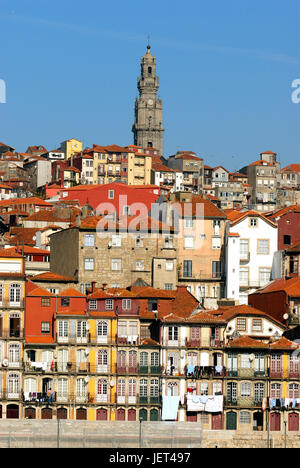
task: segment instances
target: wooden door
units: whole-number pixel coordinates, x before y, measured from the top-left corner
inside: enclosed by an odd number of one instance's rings
[[[273,431],[280,431],[280,413],[275,413],[275,412],[270,414],[270,430]]]
[[[211,418],[211,424],[212,430],[222,430],[223,428],[223,414],[221,413],[212,413]]]
[[[288,420],[288,430],[291,431],[299,431],[299,417],[298,413],[289,413]]]
[[[237,413],[232,411],[226,414],[226,429],[229,430],[236,430],[237,426]]]
[[[96,416],[96,420],[107,421],[107,410],[102,408],[98,409],[97,408]]]

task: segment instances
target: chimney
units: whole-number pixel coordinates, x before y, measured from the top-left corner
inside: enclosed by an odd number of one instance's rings
[[[91,289],[92,293],[95,292],[96,286],[96,281],[92,281],[91,284],[92,285]]]
[[[76,226],[79,227],[80,227],[81,223],[81,219],[80,215],[77,215],[76,218]]]
[[[102,289],[105,290],[107,286],[107,283],[103,283],[102,285]]]

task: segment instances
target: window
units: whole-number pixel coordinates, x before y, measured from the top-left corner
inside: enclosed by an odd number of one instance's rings
[[[186,277],[192,277],[192,260],[184,260],[184,269],[183,276]]]
[[[21,288],[20,284],[11,284],[10,289],[10,293],[9,295],[10,299],[10,303],[14,304],[19,305],[21,300]]]
[[[259,239],[258,242],[258,248],[257,253],[260,254],[269,254],[269,239]]]
[[[94,258],[87,258],[85,259],[84,260],[84,269],[87,271],[93,271],[94,269]]]
[[[251,383],[247,382],[242,382],[241,387],[241,396],[244,397],[250,397],[251,395]]]
[[[261,402],[264,397],[264,383],[255,383],[254,388],[254,396],[255,402]]]
[[[194,223],[192,218],[184,218],[184,228],[193,228],[193,225]]]
[[[281,384],[277,383],[272,383],[271,386],[270,393],[270,397],[273,398],[280,399],[281,397]]]
[[[136,263],[136,270],[139,271],[143,271],[144,269],[144,260],[137,260]]]
[[[169,326],[168,329],[168,340],[171,341],[178,341],[178,326]]]
[[[258,223],[258,222],[257,218],[250,218],[250,226],[253,227],[257,227]]]
[[[250,412],[246,411],[241,411],[240,416],[240,423],[243,424],[250,424],[251,422],[251,416]]]
[[[200,394],[203,395],[208,395],[208,383],[206,382],[201,382],[200,387]]]
[[[247,286],[249,282],[249,269],[246,267],[241,267],[239,273],[239,281],[241,286]]]
[[[111,242],[112,247],[121,247],[122,243],[122,236],[120,235],[112,235]]]
[[[194,237],[192,236],[184,236],[184,248],[187,249],[193,249],[194,247]]]
[[[221,277],[222,265],[221,261],[213,261],[212,264],[212,277],[215,278],[219,278]]]
[[[61,300],[61,306],[64,307],[69,307],[70,305],[70,298],[66,297],[62,297]]]
[[[261,332],[262,330],[262,319],[253,319],[252,322],[252,330],[255,331]]]
[[[131,308],[131,299],[123,299],[122,302],[122,306],[123,310],[130,310]]]
[[[96,310],[97,308],[97,300],[90,300],[89,303],[89,309],[92,310]]]
[[[260,268],[259,273],[259,279],[260,285],[264,285],[271,281],[271,269],[267,268]]]
[[[212,237],[212,249],[221,249],[221,238],[219,237]]]
[[[123,215],[130,215],[130,206],[127,205],[123,207]]]
[[[241,259],[247,259],[249,254],[249,240],[247,239],[240,239],[240,255]]]
[[[289,235],[284,235],[283,238],[283,243],[286,245],[291,245],[291,236]]]
[[[246,331],[246,318],[237,318],[236,325],[236,329],[239,331]]]
[[[112,259],[111,262],[111,267],[112,271],[120,271],[121,269],[121,259]]]
[[[41,298],[41,307],[49,307],[50,305],[50,298]]]
[[[41,333],[50,333],[50,322],[41,322]]]
[[[173,238],[171,237],[165,237],[164,240],[164,247],[167,248],[172,248],[173,246]]]
[[[89,246],[94,247],[95,243],[95,238],[94,234],[85,234],[84,243],[85,246]]]
[[[171,283],[165,283],[165,290],[172,290],[173,288],[173,284]]]
[[[114,190],[109,190],[108,193],[108,198],[110,199],[114,199]],[[111,169],[112,171],[112,168],[110,165]]]
[[[113,301],[114,303],[113,299],[106,299],[105,304],[105,309],[108,310],[113,310]]]

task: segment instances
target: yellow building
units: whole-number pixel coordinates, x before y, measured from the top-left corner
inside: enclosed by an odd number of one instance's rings
[[[152,159],[151,155],[141,152],[136,152],[130,147],[121,147],[117,145],[103,146],[94,145],[92,149],[86,151],[86,153],[92,155],[94,160],[94,173],[93,184],[105,184],[115,182],[122,182],[129,185],[149,185],[151,182],[151,173]]]
[[[72,138],[62,142],[61,145],[60,149],[65,153],[65,159],[67,160],[78,153],[81,153],[83,149],[83,145],[82,141]]]

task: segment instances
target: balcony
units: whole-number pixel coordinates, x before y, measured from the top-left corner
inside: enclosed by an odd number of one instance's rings
[[[116,343],[119,345],[139,345],[139,337],[138,335],[124,336],[116,335]]]
[[[250,253],[249,251],[245,253],[240,253],[240,261],[241,263],[246,262],[246,263],[250,261]]]
[[[24,337],[24,329],[20,329],[16,328],[15,329],[5,330],[0,330],[0,338],[3,339],[7,339],[11,340],[16,339],[23,339]]]
[[[262,404],[262,400],[256,400],[255,398],[246,396],[244,397],[240,396],[242,397],[234,397],[228,398],[228,397],[224,399],[224,406],[230,407],[247,408],[261,408]]]

